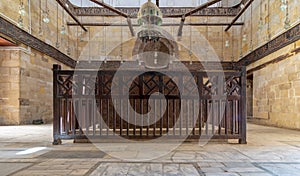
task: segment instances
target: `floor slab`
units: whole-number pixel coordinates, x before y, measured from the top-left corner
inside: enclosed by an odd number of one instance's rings
[[[72,141],[64,140],[62,145],[54,146],[51,144],[52,140],[52,125],[24,126],[0,126],[0,132],[4,131],[0,136],[0,175],[17,175],[21,176],[44,175],[124,175],[132,176],[137,175],[225,175],[269,176],[293,175],[299,175],[300,171],[300,131],[292,130],[248,124],[247,137],[248,144],[244,145],[228,142],[211,142],[203,146],[195,142],[191,142],[183,143],[174,149],[162,156],[155,156],[160,149],[167,147],[163,145],[153,144],[153,147],[142,148],[140,144],[136,147],[122,143],[103,143],[99,145],[118,155],[126,156],[141,155],[141,151],[146,156],[154,155],[153,159],[145,161],[135,160],[127,161],[105,152],[100,149],[98,145],[91,143],[73,143]]]

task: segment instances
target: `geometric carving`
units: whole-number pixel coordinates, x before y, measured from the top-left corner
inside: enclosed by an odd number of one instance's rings
[[[62,138],[66,139],[81,138],[88,136],[109,138],[113,138],[117,135],[128,138],[137,139],[137,138],[152,139],[167,134],[174,137],[178,137],[184,135],[188,135],[192,138],[198,138],[202,135],[207,135],[212,133],[217,139],[239,139],[240,143],[246,143],[245,110],[246,90],[245,79],[246,81],[245,66],[241,69],[234,69],[231,67],[230,72],[226,72],[202,71],[194,71],[190,72],[193,77],[189,78],[179,70],[174,73],[171,77],[158,71],[150,71],[136,76],[136,70],[128,70],[124,71],[120,74],[115,75],[115,71],[109,70],[98,70],[96,78],[92,76],[94,72],[86,70],[77,72],[75,76],[73,71],[60,70],[58,66],[54,66],[54,118],[53,125],[54,133],[54,141]],[[137,119],[135,114],[128,111],[131,105],[135,112],[143,115],[150,111],[163,114],[152,124],[147,124],[145,120],[140,126],[137,122],[143,119]],[[159,92],[164,95],[166,102],[166,110],[164,111],[161,104],[162,97],[155,94],[155,92]],[[194,81],[198,86],[199,95],[190,93],[196,91],[191,88]],[[113,91],[115,98],[113,103],[111,95],[111,90],[112,84],[121,91]],[[136,122],[130,123],[120,116],[125,114],[127,118],[131,117]],[[120,113],[115,110],[113,104],[118,102],[120,106]],[[124,97],[124,91],[129,91],[129,97]],[[147,118],[157,118],[147,113]],[[199,101],[198,107],[194,107],[195,101]],[[189,121],[194,121],[193,126],[189,126]],[[151,93],[154,99],[149,102]],[[192,134],[187,133],[192,127]],[[75,96],[73,101],[72,96],[72,90]],[[81,122],[80,127],[77,121]],[[91,88],[95,86],[95,90]],[[183,89],[179,89],[182,85]]]

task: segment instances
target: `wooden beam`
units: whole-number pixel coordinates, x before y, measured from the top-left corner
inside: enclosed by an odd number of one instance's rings
[[[238,61],[238,65],[242,66],[242,65],[246,66],[251,64],[278,50],[295,42],[299,40],[300,40],[300,24],[297,24],[297,25],[280,35],[275,38],[272,40],[256,49],[252,52],[248,54]]]
[[[135,35],[135,34],[132,23],[131,18],[128,17],[127,19],[127,23],[129,27],[131,34],[132,37],[136,36]]]
[[[72,18],[86,33],[87,31],[87,30],[80,22],[75,16],[75,15],[67,6],[66,8],[66,4],[65,0],[56,0],[60,5]]]
[[[237,15],[241,8],[237,7],[208,7],[210,8],[205,8],[197,12],[192,14],[191,16],[226,16],[233,17]],[[110,10],[102,7],[73,7],[74,11],[77,16],[98,16],[113,17],[118,15]],[[183,13],[184,14],[188,12],[189,12],[195,8],[187,7],[160,7],[160,9],[162,13],[164,18],[181,18]],[[140,8],[136,7],[115,7],[115,9],[130,15],[131,18],[137,18],[137,14]]]
[[[107,4],[102,1],[96,0],[89,0],[107,9],[109,9],[109,10],[114,12],[121,16],[125,17],[126,18],[130,17],[129,16],[129,15],[111,6]]]
[[[185,18],[203,9],[208,7],[209,6],[214,4],[222,0],[212,0],[207,2],[203,4],[202,4],[194,9],[182,15],[181,21],[180,24],[178,31],[178,35],[177,35],[178,37],[182,36],[183,25],[185,21]]]
[[[199,11],[200,10],[201,10],[210,6],[216,3],[222,1],[220,0],[212,0],[207,2],[203,4],[202,4],[189,12],[188,12],[184,14],[185,16],[186,17],[187,17]]]
[[[246,137],[247,129],[247,103],[246,99],[247,95],[246,90],[247,83],[246,78],[246,68],[244,65],[241,70],[240,85],[239,92],[240,90],[240,101],[238,107],[239,105],[239,131],[240,135],[239,140],[239,144],[247,144]]]
[[[96,0],[89,0],[105,8],[110,10],[111,11],[115,12],[117,14],[126,18],[127,18],[127,22],[132,36],[134,36],[135,35],[134,30],[132,26],[131,20],[129,15],[111,6],[107,4],[102,1]]]
[[[231,27],[238,19],[245,11],[251,4],[253,1],[254,0],[249,0],[246,4],[244,8],[242,8],[240,12],[236,15],[230,24],[231,25],[227,25],[229,26],[224,30],[227,31],[231,28]]]
[[[197,12],[210,6],[216,3],[222,1],[220,0],[212,0],[207,2],[203,4],[202,4],[199,6],[183,14],[179,15],[169,15],[169,17],[181,17],[183,16],[187,17]]]
[[[81,23],[85,26],[119,26],[117,27],[124,26],[128,26],[128,24],[124,23],[120,24],[122,23]],[[231,23],[184,23],[184,25],[199,26],[226,26],[230,24]],[[179,24],[177,23],[164,23],[160,26],[179,26]],[[77,23],[69,22],[66,24],[69,26],[78,26],[78,24]],[[238,22],[233,25],[244,25],[244,23],[242,22]],[[132,24],[133,27],[137,27],[140,25],[136,24]]]
[[[177,36],[179,37],[183,36],[182,35],[183,26],[185,21],[185,16],[183,15],[181,19],[179,27]]]
[[[52,46],[35,37],[27,32],[21,29],[9,21],[0,16],[0,33],[13,39],[14,41],[22,43],[38,51],[47,55],[64,64],[70,67],[75,68],[76,64],[76,61],[71,58],[63,53]]]

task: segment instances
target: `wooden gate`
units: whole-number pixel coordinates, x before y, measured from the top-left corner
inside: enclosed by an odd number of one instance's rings
[[[53,70],[53,101],[54,105],[53,128],[54,144],[60,144],[62,139],[111,139],[117,136],[133,139],[149,139],[158,138],[166,134],[168,138],[179,138],[184,136],[191,139],[207,138],[220,139],[239,139],[239,143],[246,143],[246,76],[244,67],[227,70],[191,71],[192,78],[182,71],[172,71],[172,77],[157,71],[151,71],[138,75],[139,71],[133,70],[123,71],[121,74],[115,75],[116,69],[100,69],[99,71],[81,70],[77,71],[65,70],[61,70],[60,65],[54,65]],[[154,123],[146,123],[142,121],[157,117],[149,117],[149,111],[156,112],[163,115],[159,119],[154,119]],[[195,90],[191,90],[193,81],[197,85],[196,89],[199,94],[194,94]],[[111,87],[116,86],[119,90],[112,93]],[[147,117],[145,118],[137,118],[137,113]],[[159,92],[164,95],[165,99],[162,98],[157,92]],[[119,111],[116,110],[114,105],[120,106]],[[161,107],[163,102],[165,106],[165,109]],[[130,93],[124,97],[126,91]],[[131,107],[136,113],[132,113]],[[178,87],[182,87],[181,92]]]

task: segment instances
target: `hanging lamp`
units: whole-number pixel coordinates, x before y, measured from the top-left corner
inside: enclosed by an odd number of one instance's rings
[[[64,10],[62,10],[62,25],[60,29],[60,34],[65,35],[66,33],[66,29],[64,23],[65,19],[64,18]]]
[[[43,14],[43,22],[47,24],[50,22],[49,13],[48,4],[48,0],[46,0],[46,8]]]
[[[25,7],[23,1],[24,0],[20,0],[19,9],[19,11],[18,11],[21,16],[25,16],[26,12]]]

